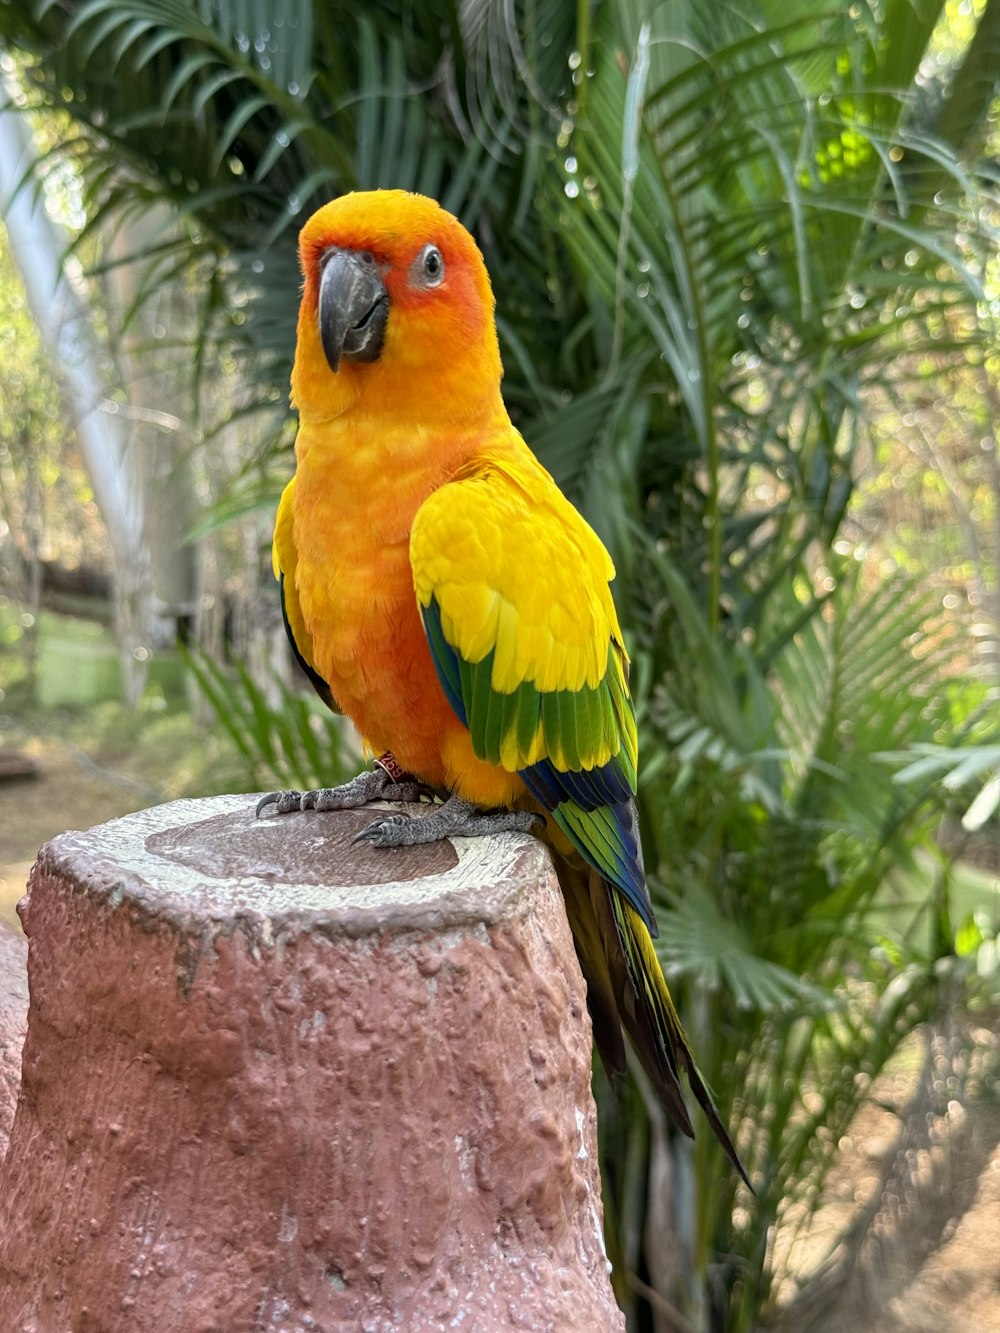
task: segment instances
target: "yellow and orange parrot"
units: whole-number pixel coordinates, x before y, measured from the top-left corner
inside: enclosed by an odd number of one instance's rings
[[[379,798],[415,799],[429,787],[446,798],[430,817],[382,817],[361,834],[379,848],[537,826],[554,848],[602,1058],[611,1073],[625,1069],[622,1024],[673,1121],[689,1136],[693,1132],[678,1076],[681,1068],[733,1163],[744,1171],[694,1062],[652,945],[656,927],[643,869],[635,806],[638,737],[627,684],[628,660],[609,586],[615,570],[602,543],[531,453],[504,408],[492,290],[483,259],[469,232],[435,201],[401,190],[343,195],[314,214],[300,233],[303,281],[291,399],[299,415],[295,475],[283,491],[272,546],[285,622],[295,653],[322,697],[350,717],[373,753],[387,752],[375,767],[341,788],[269,794],[257,811],[352,808]]]

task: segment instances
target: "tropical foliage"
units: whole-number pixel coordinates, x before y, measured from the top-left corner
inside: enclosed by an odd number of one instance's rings
[[[279,679],[270,680],[267,689],[259,684],[244,664],[220,664],[209,654],[196,650],[184,650],[183,656],[199,688],[213,710],[216,719],[242,759],[244,780],[254,788],[307,789],[346,781],[356,771],[361,759],[345,741],[345,730],[340,719],[321,706],[315,696],[292,690]]]
[[[963,709],[940,683],[958,648],[911,585],[854,556],[848,517],[873,407],[959,365],[980,376],[993,306],[987,282],[997,196],[981,159],[1000,41],[1000,0],[983,3],[967,40],[946,42],[945,5],[752,0],[730,7],[623,0],[572,7],[549,0],[314,5],[268,0],[66,0],[60,5],[0,5],[0,34],[24,52],[21,82],[40,103],[65,108],[77,128],[52,153],[77,162],[91,237],[152,202],[170,201],[177,224],[142,255],[149,290],[178,282],[204,297],[190,361],[196,377],[229,356],[244,370],[242,410],[272,413],[278,450],[296,307],[295,230],[314,205],[345,189],[403,185],[436,195],[477,233],[495,281],[510,408],[526,437],[611,546],[619,571],[618,600],[630,632],[642,728],[642,817],[664,948],[706,1076],[736,1123],[759,1197],[740,1195],[706,1134],[693,1150],[671,1141],[638,1089],[601,1093],[609,1246],[630,1327],[750,1329],[774,1307],[773,1227],[794,1207],[815,1208],[841,1135],[885,1061],[927,1013],[955,948],[946,910],[889,921],[879,909],[882,881],[928,837],[939,789],[897,782],[885,754],[963,744]],[[270,449],[249,462],[215,521],[271,501],[287,465]],[[244,741],[253,763],[276,745],[264,698],[245,676]],[[328,780],[309,719],[290,712],[298,773]],[[222,698],[223,682],[202,668],[203,683]]]

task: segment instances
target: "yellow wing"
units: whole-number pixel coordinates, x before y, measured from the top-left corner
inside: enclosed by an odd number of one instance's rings
[[[615,568],[599,539],[522,444],[521,449],[487,451],[427,499],[415,517],[409,546],[416,593],[438,678],[457,716],[468,727],[476,757],[516,773],[589,863],[620,889],[653,932],[655,927],[643,870],[634,807],[637,752],[635,719],[627,686],[627,659],[609,586]]]

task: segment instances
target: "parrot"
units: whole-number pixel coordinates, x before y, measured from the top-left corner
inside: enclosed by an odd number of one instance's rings
[[[538,831],[551,847],[587,992],[595,1041],[610,1078],[625,1072],[627,1036],[670,1120],[689,1138],[694,1133],[680,1077],[682,1073],[732,1163],[749,1187],[746,1171],[695,1062],[652,943],[658,932],[644,870],[637,816],[637,727],[628,684],[629,662],[610,587],[616,571],[605,546],[529,449],[505,408],[493,292],[483,256],[469,231],[434,199],[397,189],[345,193],[316,210],[300,231],[301,292],[291,384],[291,405],[298,415],[294,473],[280,497],[271,546],[283,617],[294,655],[323,701],[352,720],[375,764],[340,787],[267,793],[256,815],[355,808],[376,800],[415,801],[433,792],[440,803],[423,819],[383,814],[358,836],[378,849],[505,831]]]

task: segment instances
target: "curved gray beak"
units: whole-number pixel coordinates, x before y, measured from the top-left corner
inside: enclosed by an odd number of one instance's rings
[[[318,301],[319,329],[325,356],[333,372],[338,373],[342,359],[355,362],[371,362],[377,359],[382,349],[388,315],[389,297],[374,259],[368,253],[334,249],[324,258]]]

